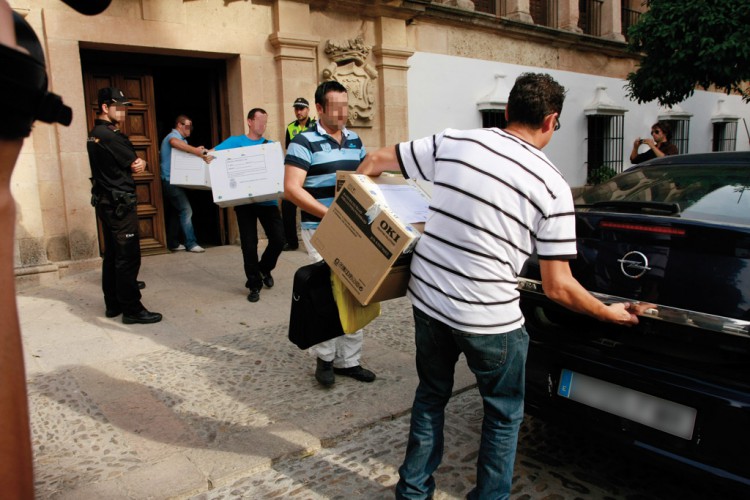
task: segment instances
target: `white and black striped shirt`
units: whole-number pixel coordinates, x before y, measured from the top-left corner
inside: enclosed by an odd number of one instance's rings
[[[414,305],[454,328],[471,333],[488,334],[504,333],[520,327],[523,323],[517,288],[517,276],[528,257],[536,251],[541,259],[571,259],[576,257],[575,221],[571,191],[560,172],[538,148],[501,130],[492,128],[463,131],[448,129],[437,135],[397,145],[396,151],[404,176],[434,182],[430,212],[423,235],[418,242],[412,261],[408,295]]]

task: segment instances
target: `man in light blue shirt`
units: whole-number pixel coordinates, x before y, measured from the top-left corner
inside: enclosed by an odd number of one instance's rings
[[[234,206],[239,229],[246,281],[245,285],[250,291],[246,299],[251,302],[258,302],[263,284],[269,288],[273,287],[274,281],[271,272],[275,267],[285,241],[282,221],[276,200]],[[272,142],[263,137],[266,128],[268,115],[264,109],[254,108],[248,112],[247,121],[249,130],[246,135],[231,136],[214,148],[216,150],[223,150],[241,147],[258,145]],[[258,235],[257,224],[259,220],[266,234],[268,244],[260,259],[258,259]]]
[[[197,242],[192,222],[192,208],[184,189],[178,186],[171,185],[170,181],[172,148],[201,157],[209,164],[211,157],[207,155],[207,150],[202,146],[195,147],[188,144],[186,139],[190,136],[192,129],[192,121],[186,115],[179,115],[175,121],[175,127],[162,141],[160,150],[161,164],[160,174],[165,198],[170,204],[172,208],[169,212],[166,220],[167,232],[167,247],[173,251],[186,249],[191,252],[200,253],[206,251]],[[184,233],[185,245],[181,244],[178,239],[180,227]]]

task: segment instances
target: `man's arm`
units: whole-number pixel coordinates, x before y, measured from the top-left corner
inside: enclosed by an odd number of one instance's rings
[[[285,166],[284,189],[284,198],[298,206],[302,210],[317,217],[322,218],[327,212],[327,207],[314,198],[311,194],[304,189],[303,185],[308,172],[296,166],[287,164]]]
[[[207,151],[205,147],[201,146],[195,147],[190,145],[186,142],[175,137],[171,137],[169,141],[170,146],[181,151],[201,157],[204,156],[204,151]]]
[[[606,321],[624,325],[631,325],[639,323],[636,314],[641,311],[640,306],[627,303],[617,303],[607,306],[592,295],[584,288],[580,284],[573,276],[568,262],[563,260],[549,260],[539,259],[543,287],[545,294],[554,301],[573,311],[591,316],[601,321]]]
[[[367,155],[357,169],[357,173],[373,176],[378,176],[385,171],[396,170],[400,168],[396,151],[396,145],[385,147]]]

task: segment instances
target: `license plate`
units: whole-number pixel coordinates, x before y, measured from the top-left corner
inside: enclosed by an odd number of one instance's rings
[[[675,436],[688,440],[692,438],[697,411],[695,408],[690,407],[575,372],[563,368],[558,391],[558,395],[598,409],[642,424],[668,433]]]

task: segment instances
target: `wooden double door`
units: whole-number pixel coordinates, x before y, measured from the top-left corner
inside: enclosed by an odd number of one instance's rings
[[[129,136],[138,156],[147,162],[147,168],[135,176],[141,250],[144,255],[163,253],[167,251],[167,241],[165,226],[166,210],[161,187],[159,149],[161,140],[173,128],[175,116],[186,113],[199,128],[197,138],[190,137],[190,144],[210,147],[218,143],[223,131],[229,129],[226,120],[223,78],[225,74],[223,65],[213,61],[204,63],[199,60],[140,55],[91,52],[82,53],[84,90],[87,107],[87,126],[90,131],[96,118],[98,89],[105,87],[116,87],[121,89],[132,104],[128,109],[126,122],[121,125],[121,130]],[[199,241],[209,245],[227,243],[226,211],[213,204],[209,191],[191,192],[187,193],[193,205],[193,221]],[[201,73],[210,75],[202,82],[181,84],[183,74],[195,73],[194,66],[206,63],[209,71]],[[103,251],[102,227],[99,222],[99,250]],[[134,58],[143,64],[133,64]]]

